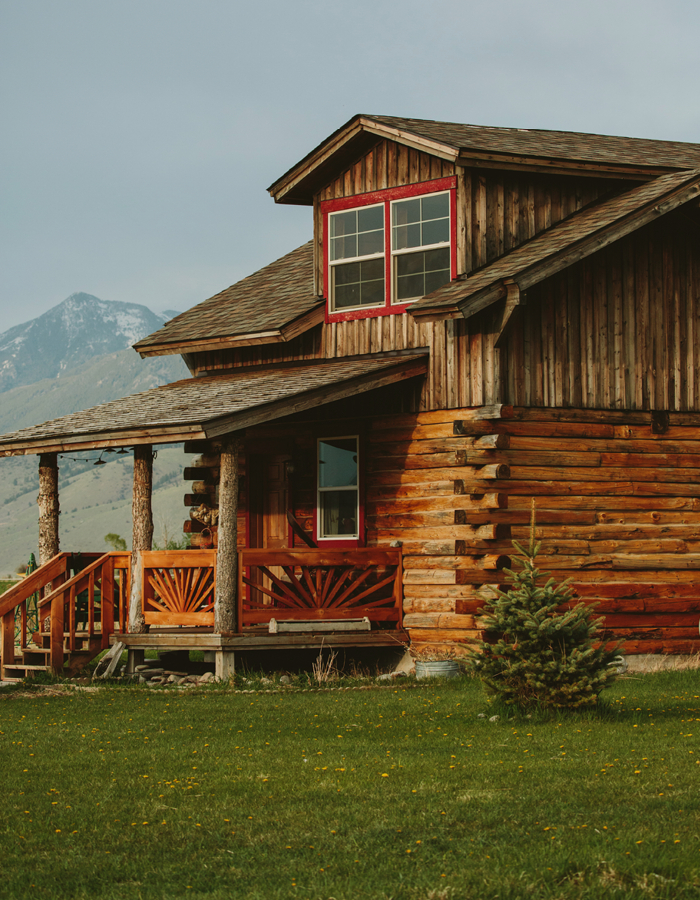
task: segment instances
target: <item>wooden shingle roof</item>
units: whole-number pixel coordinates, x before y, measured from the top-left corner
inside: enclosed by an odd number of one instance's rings
[[[584,209],[482,268],[462,279],[450,282],[410,306],[410,313],[418,319],[471,316],[507,295],[507,282],[515,283],[523,291],[546,278],[700,195],[700,168],[663,176],[601,203]]]
[[[9,456],[128,445],[165,443],[213,437],[255,425],[426,373],[427,354],[414,351],[408,355],[395,354],[251,369],[246,368],[232,373],[182,380],[18,431],[0,436],[0,456]]]
[[[378,115],[358,115],[353,117],[267,188],[278,203],[311,205],[314,192],[352,163],[381,139],[389,139],[466,166],[513,169],[529,168],[534,170],[573,174],[587,174],[644,180],[669,172],[700,167],[700,144],[606,135],[531,129],[494,127]]]
[[[134,345],[141,357],[287,341],[321,321],[324,313],[323,302],[314,294],[313,271],[313,242],[311,241],[171,320],[163,327]]]

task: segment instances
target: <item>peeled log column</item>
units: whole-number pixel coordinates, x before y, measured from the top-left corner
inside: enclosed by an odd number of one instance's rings
[[[40,455],[39,468],[39,493],[38,497],[39,513],[39,547],[40,565],[45,563],[59,553],[59,511],[58,484],[58,466],[56,453],[46,453]]]
[[[220,633],[232,632],[236,630],[237,555],[238,470],[240,440],[237,436],[228,439],[222,447],[220,471],[218,537],[215,606],[215,632]]]
[[[134,461],[132,511],[133,528],[132,535],[132,551],[131,588],[129,610],[129,633],[143,633],[146,629],[142,608],[141,561],[141,551],[151,550],[153,533],[153,520],[151,503],[153,458],[151,445],[134,446]]]

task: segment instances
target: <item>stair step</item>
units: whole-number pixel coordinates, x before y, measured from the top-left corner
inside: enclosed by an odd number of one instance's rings
[[[48,672],[50,667],[45,666],[22,664],[10,664],[3,667],[5,675],[13,670],[26,672],[27,671],[37,671]]]

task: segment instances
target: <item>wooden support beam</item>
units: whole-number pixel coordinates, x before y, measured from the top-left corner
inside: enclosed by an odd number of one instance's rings
[[[37,502],[39,506],[39,549],[40,565],[43,565],[59,553],[59,514],[60,510],[58,492],[58,462],[56,453],[41,453],[39,464],[39,493]]]
[[[232,435],[225,440],[221,449],[221,463],[220,468],[218,538],[216,569],[215,609],[215,633],[230,634],[237,630],[236,614],[237,588],[238,575],[237,570],[238,557],[237,552],[238,473],[240,442],[239,435]]]
[[[142,633],[147,631],[142,608],[142,551],[151,550],[153,533],[152,496],[153,455],[151,445],[134,446],[134,460],[132,510],[132,562],[128,628],[130,633]]]

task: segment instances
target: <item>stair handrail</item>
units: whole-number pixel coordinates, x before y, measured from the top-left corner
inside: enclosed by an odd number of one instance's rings
[[[46,606],[51,604],[53,599],[74,587],[77,593],[81,592],[86,586],[81,584],[82,578],[89,578],[90,574],[95,572],[97,568],[101,567],[108,558],[113,558],[115,562],[114,568],[121,569],[129,569],[131,553],[128,551],[108,551],[99,557],[79,572],[53,590],[52,592],[46,595],[39,601],[38,608],[41,609]],[[126,563],[122,565],[117,565],[117,560]]]
[[[40,610],[50,607],[50,643],[49,664],[52,672],[61,673],[64,663],[64,636],[67,624],[68,632],[68,650],[73,653],[76,649],[77,597],[83,590],[88,589],[87,616],[87,629],[80,632],[80,637],[91,639],[98,636],[95,627],[95,576],[99,573],[101,581],[100,627],[99,636],[102,650],[108,648],[110,635],[114,633],[114,613],[113,592],[115,567],[128,570],[131,554],[123,551],[108,551],[59,586],[42,600],[39,606]],[[69,615],[66,624],[66,610]]]
[[[64,552],[58,554],[42,565],[33,572],[0,596],[0,658],[3,668],[14,663],[15,657],[15,618],[17,608],[25,604],[23,611],[23,629],[26,618],[26,603],[29,597],[38,591],[42,591],[47,585],[63,579],[68,571],[72,554]]]
[[[31,595],[43,589],[47,584],[51,583],[57,578],[66,574],[72,554],[68,552],[63,552],[53,557],[0,596],[0,618],[13,611]]]

